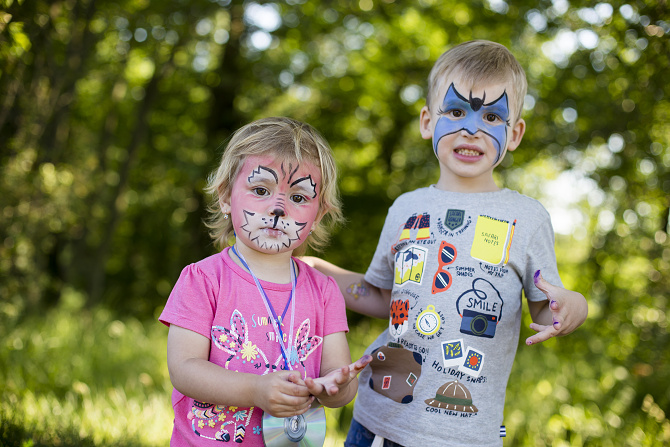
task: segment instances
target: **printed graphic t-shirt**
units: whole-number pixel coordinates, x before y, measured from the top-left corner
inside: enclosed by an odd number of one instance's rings
[[[401,195],[389,210],[377,249],[364,279],[372,285],[392,291],[389,326],[365,352],[373,355],[373,361],[360,375],[354,418],[376,434],[405,446],[500,446],[505,392],[519,338],[523,290],[529,301],[544,301],[547,297],[533,284],[535,270],[541,270],[543,278],[560,287],[554,250],[554,236],[549,215],[539,202],[510,190],[472,194],[443,191],[432,186]]]
[[[285,365],[278,339],[261,296],[251,275],[229,259],[228,248],[220,253],[185,267],[172,291],[159,320],[168,326],[172,324],[194,331],[212,340],[209,361],[229,370],[262,375],[285,369]],[[292,369],[300,372],[302,378],[319,377],[323,337],[332,333],[348,331],[344,300],[334,280],[294,258],[299,268],[295,297],[296,301],[293,332],[290,331],[291,305],[287,306],[292,284],[278,284],[260,281],[276,313],[283,316],[282,327]],[[220,441],[240,443],[244,446],[263,446],[262,427],[262,409],[253,407],[243,408],[196,401],[174,390],[171,398],[175,415],[171,446],[221,446]]]

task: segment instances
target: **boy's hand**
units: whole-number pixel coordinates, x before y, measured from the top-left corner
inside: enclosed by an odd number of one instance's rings
[[[586,300],[582,294],[559,287],[555,286],[544,280],[538,270],[535,275],[534,281],[537,288],[541,290],[547,297],[549,303],[535,316],[533,316],[533,320],[542,322],[549,320],[546,324],[531,323],[530,328],[539,333],[530,337],[526,340],[526,344],[530,345],[543,342],[551,338],[556,336],[569,334],[582,324],[586,319],[588,312],[588,306]]]
[[[309,378],[305,379],[305,384],[310,393],[318,398],[332,397],[338,394],[340,390],[346,388],[349,384],[372,360],[372,356],[365,354],[362,358],[351,364],[335,370],[322,377],[316,378]]]
[[[255,404],[266,412],[276,417],[289,417],[305,413],[310,407],[314,399],[304,382],[300,377],[300,374],[294,371],[282,371],[259,376],[258,386],[254,400]]]

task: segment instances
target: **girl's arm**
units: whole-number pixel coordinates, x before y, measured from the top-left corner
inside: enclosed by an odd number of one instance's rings
[[[389,317],[389,309],[391,297],[391,289],[381,289],[371,285],[365,281],[363,274],[344,269],[320,258],[309,256],[305,256],[300,258],[309,265],[326,275],[334,278],[337,283],[339,288],[345,299],[347,308],[361,314],[384,319]]]
[[[212,404],[245,407],[257,406],[275,417],[288,417],[303,413],[308,410],[314,399],[297,372],[287,371],[273,373],[262,376],[246,373],[230,371],[209,361],[210,343],[209,339],[193,331],[171,324],[168,336],[167,359],[170,378],[173,385],[179,392],[196,400]]]
[[[371,355],[365,356],[350,365],[351,359],[348,345],[344,331],[324,336],[322,349],[321,372],[321,377],[314,379],[308,377],[305,381],[306,386],[322,405],[329,407],[341,407],[350,402],[356,394],[358,385],[357,375],[372,359]]]

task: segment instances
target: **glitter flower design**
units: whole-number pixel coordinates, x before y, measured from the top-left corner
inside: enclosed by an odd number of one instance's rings
[[[248,341],[242,345],[241,354],[242,354],[242,358],[246,360],[246,361],[250,361],[254,360],[257,356],[258,354],[258,350],[256,346],[252,342]]]

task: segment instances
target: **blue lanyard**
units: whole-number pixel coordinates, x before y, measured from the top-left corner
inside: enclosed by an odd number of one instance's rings
[[[281,328],[281,323],[267,295],[262,286],[242,255],[237,251],[234,245],[231,248],[243,265],[249,272],[254,280],[265,305],[266,309],[271,320],[280,346],[282,355],[287,369],[292,370],[288,355],[284,343],[283,332]],[[295,299],[296,279],[295,264],[291,261],[291,281],[292,287],[290,296],[281,318],[282,322],[290,304],[291,304],[291,319],[289,333],[288,345],[292,347],[292,337],[294,324],[295,308]]]

